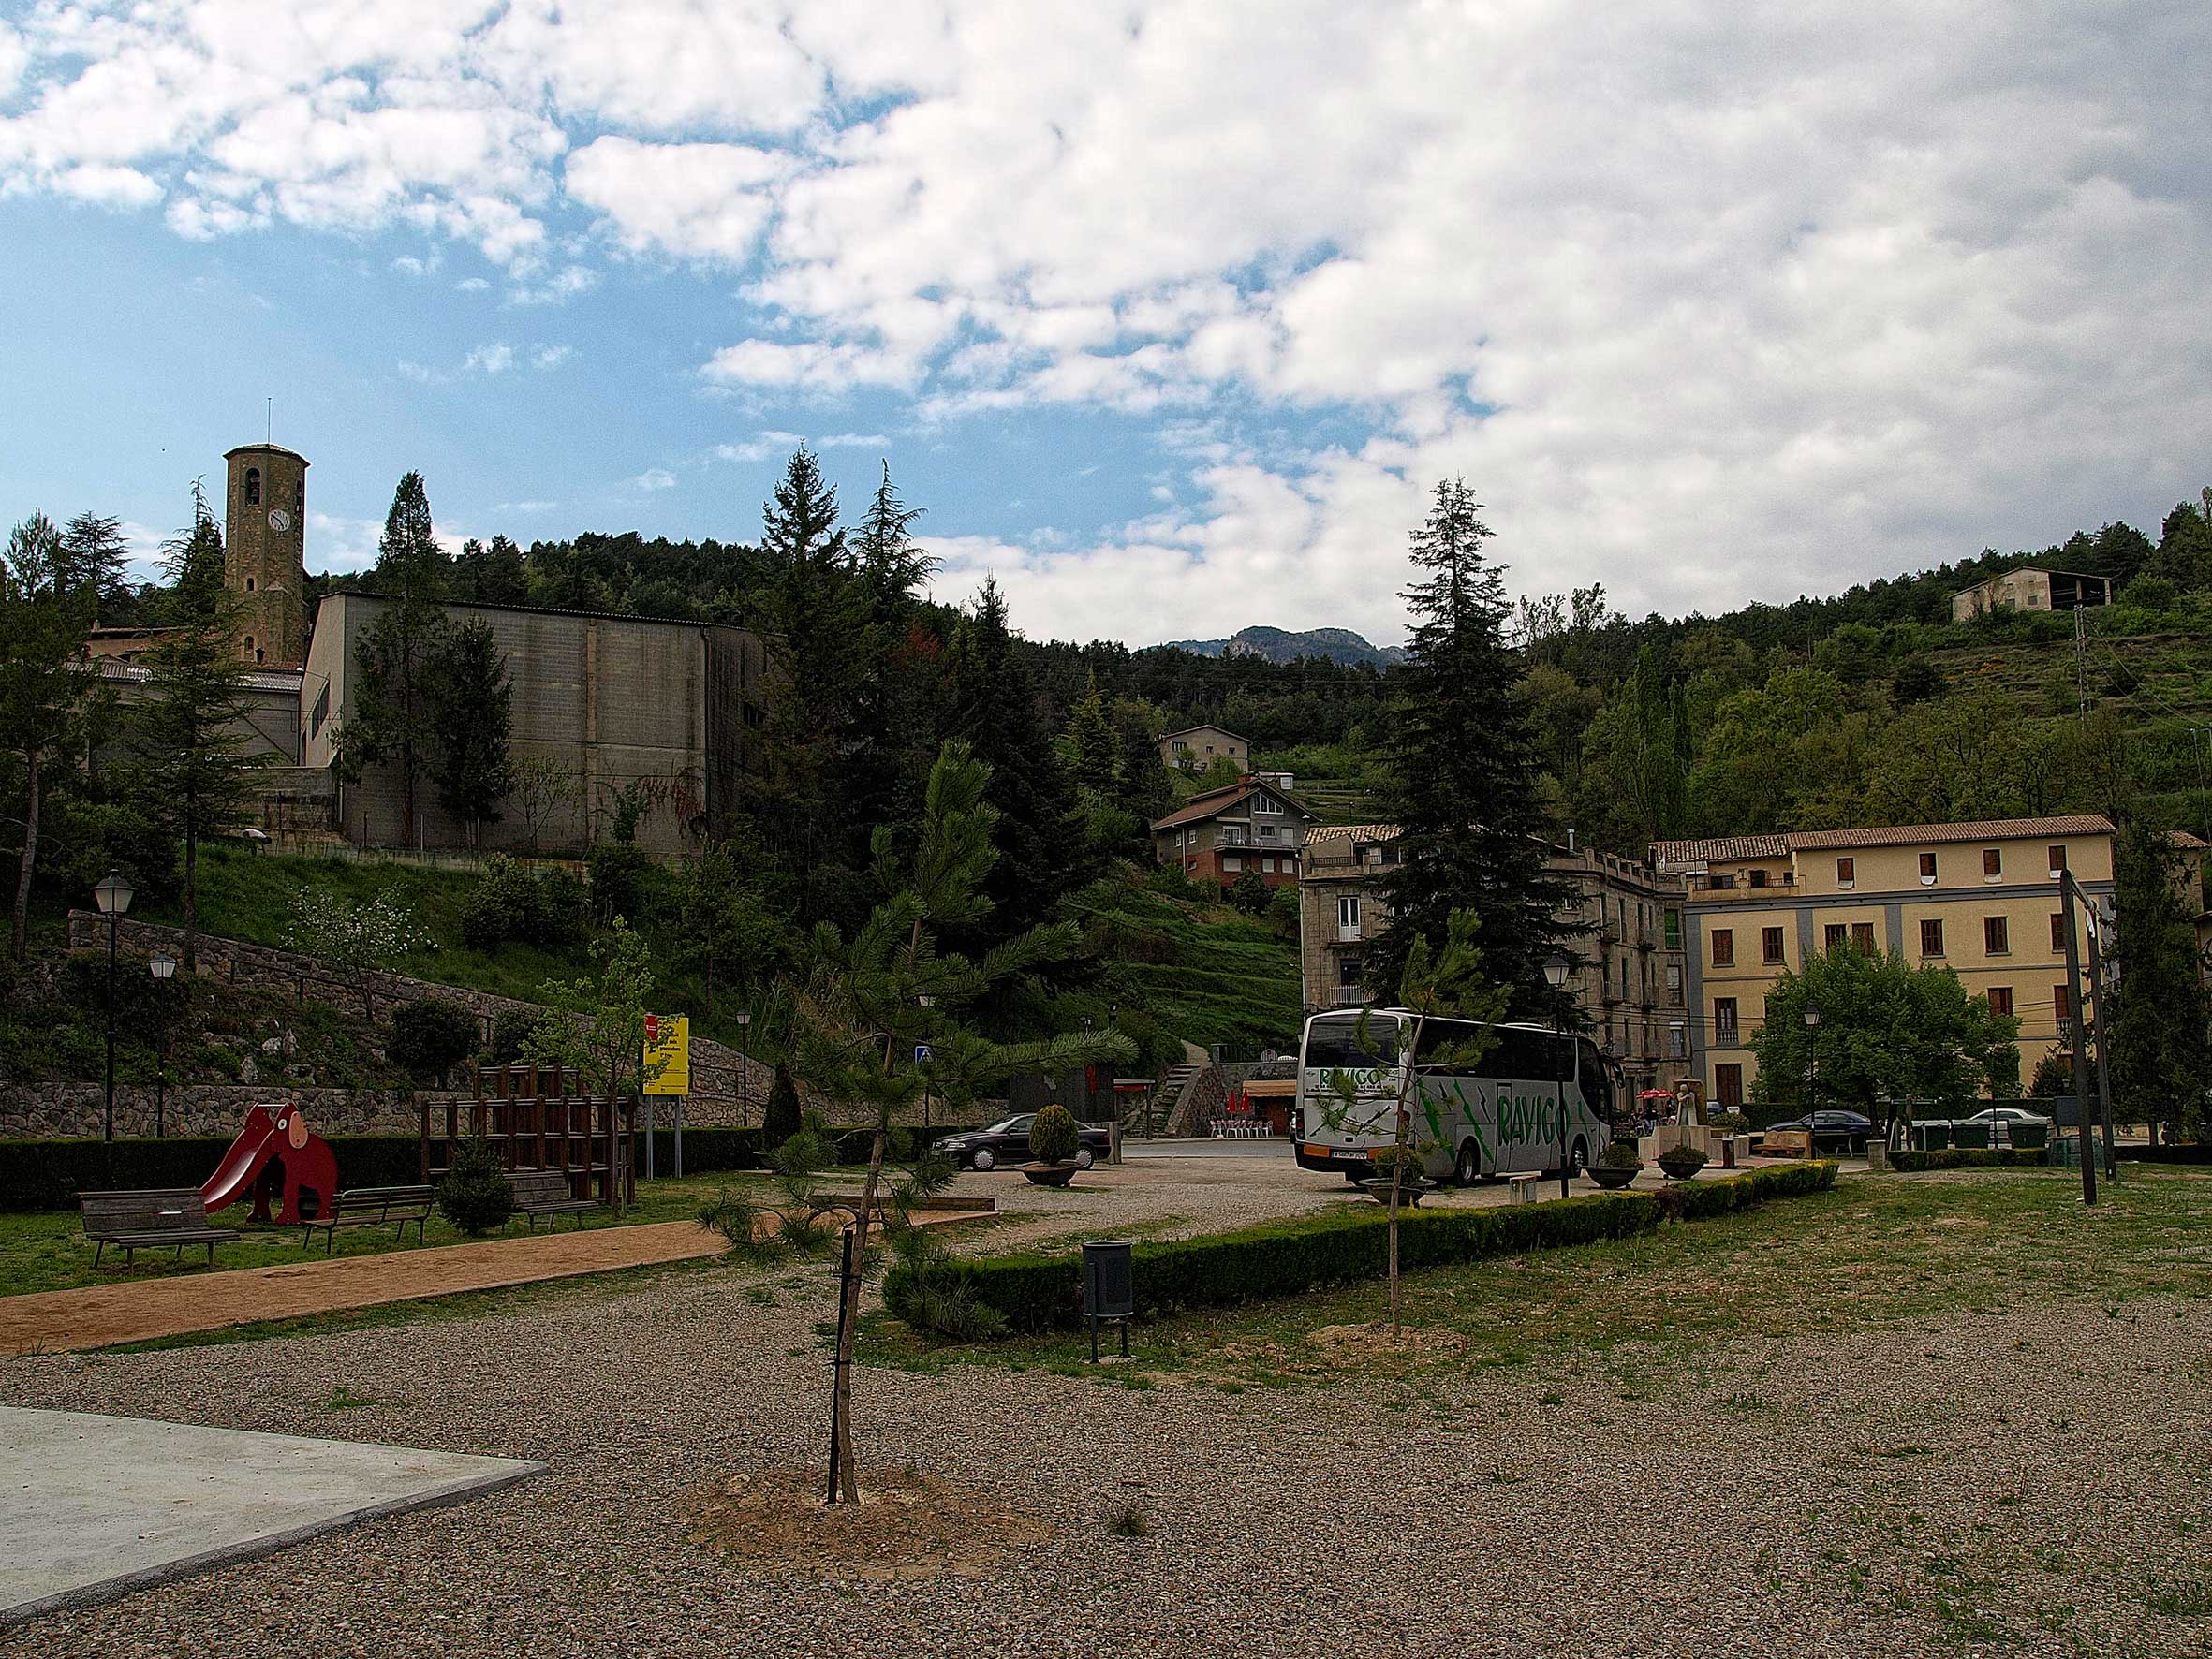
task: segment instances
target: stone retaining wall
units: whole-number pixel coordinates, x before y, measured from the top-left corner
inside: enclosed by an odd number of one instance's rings
[[[414,1092],[229,1085],[173,1085],[158,1092],[154,1086],[118,1085],[115,1096],[115,1131],[118,1137],[149,1137],[155,1134],[157,1098],[166,1135],[234,1137],[253,1106],[283,1100],[297,1103],[315,1130],[327,1136],[419,1132],[419,1097]],[[99,1138],[103,1132],[105,1091],[99,1082],[0,1086],[0,1139]]]

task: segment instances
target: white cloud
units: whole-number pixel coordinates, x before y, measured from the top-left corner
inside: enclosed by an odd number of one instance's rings
[[[456,368],[443,370],[404,359],[396,364],[397,372],[405,377],[425,386],[440,386],[469,378],[500,376],[527,364],[538,371],[549,371],[562,366],[574,355],[572,347],[565,345],[538,345],[524,352],[505,342],[491,342],[469,348]]]
[[[754,439],[743,443],[722,444],[714,447],[713,453],[718,460],[738,462],[756,462],[773,456],[787,454],[806,441],[803,434],[780,431],[760,432]]]
[[[574,356],[574,347],[564,345],[540,345],[531,349],[531,360],[533,367],[541,370],[549,370],[560,367]]]
[[[480,292],[488,290],[491,286],[488,280],[475,275],[459,281],[455,286],[458,292]]]
[[[472,348],[465,359],[461,369],[464,374],[480,374],[494,375],[504,373],[515,365],[514,348],[505,344],[492,344]]]
[[[0,187],[161,213],[176,234],[205,239],[280,225],[467,242],[501,268],[513,303],[552,303],[591,290],[602,257],[716,269],[742,289],[726,332],[676,346],[766,424],[829,405],[823,424],[983,421],[1048,405],[1149,423],[1173,465],[1151,517],[1062,553],[1006,542],[947,543],[970,568],[1006,568],[1017,617],[1037,629],[1173,634],[1196,603],[1394,635],[1402,541],[1436,476],[1464,472],[1485,498],[1517,582],[1546,589],[1600,579],[1633,608],[1729,607],[2156,509],[2196,485],[2212,441],[2212,337],[2202,328],[2203,273],[2212,259],[2212,126],[2180,117],[2173,68],[2212,53],[2212,15],[2196,0],[2053,10],[1955,0],[1915,9],[1821,1],[1755,12],[1710,4],[1600,10],[1580,0],[1348,7],[1309,0],[1145,0],[1118,10],[954,0],[936,9],[736,0],[311,0],[278,16],[235,0],[81,0],[30,9],[1,32]],[[731,461],[774,453],[766,434],[715,449]]]
[[[634,487],[643,492],[654,492],[674,488],[678,481],[674,473],[665,468],[656,467],[646,470],[629,480]]]
[[[497,504],[493,510],[503,513],[538,514],[554,509],[560,503],[551,500],[524,500]]]

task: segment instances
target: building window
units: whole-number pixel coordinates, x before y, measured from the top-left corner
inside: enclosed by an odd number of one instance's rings
[[[2066,847],[2062,844],[2053,844],[2048,849],[2048,868],[2051,875],[2056,878],[2068,869]]]
[[[1920,921],[1920,951],[1923,957],[1939,957],[1944,954],[1943,936],[1943,927],[1940,919],[1930,918]]]
[[[1877,949],[1874,924],[1869,921],[1851,924],[1851,944],[1857,948],[1871,954]]]
[[[1983,872],[1985,878],[1995,879],[2002,875],[2002,859],[2001,848],[1985,848],[1983,853]]]
[[[1780,927],[1766,927],[1762,930],[1762,962],[1769,965],[1781,963],[1784,960],[1784,930]]]
[[[2014,1012],[2013,994],[2011,987],[1998,986],[1989,989],[1986,994],[1991,1013],[1998,1015],[2011,1015]]]
[[[1984,943],[1985,952],[1990,955],[2009,955],[2009,929],[2008,918],[2002,916],[1992,916],[1984,918]]]
[[[1845,924],[1830,923],[1823,927],[1823,950],[1832,951],[1842,947],[1847,941],[1847,929]]]
[[[1849,889],[1855,884],[1855,858],[1843,857],[1836,859],[1836,878],[1838,887]]]
[[[1284,809],[1279,802],[1265,795],[1256,795],[1252,800],[1252,811],[1256,815],[1282,815]]]
[[[1937,856],[1932,852],[1924,852],[1919,855],[1919,874],[1924,885],[1932,885],[1936,882],[1938,874]]]
[[[2069,988],[2065,983],[2054,986],[2054,1014],[2058,1028],[2063,1031],[2071,1025],[2072,1020],[2071,1000]]]
[[[1762,888],[1768,885],[1768,873],[1762,869],[1754,868],[1748,874],[1748,886],[1754,888]]]
[[[258,665],[265,662],[266,654],[265,650],[257,649],[255,653],[255,660]]]
[[[1664,913],[1663,929],[1665,947],[1671,949],[1679,949],[1681,946],[1681,917],[1678,910],[1669,909]]]
[[[1715,967],[1730,967],[1734,965],[1733,930],[1718,929],[1712,934],[1712,962]]]
[[[1743,1079],[1741,1064],[1736,1063],[1721,1063],[1715,1065],[1715,1084],[1716,1103],[1724,1108],[1734,1108],[1743,1103]]]
[[[248,468],[244,477],[245,503],[248,507],[258,506],[261,500],[261,476],[258,468]]]
[[[1341,896],[1337,902],[1337,923],[1339,930],[1355,935],[1361,924],[1361,899],[1357,896]]]
[[[1243,868],[1242,857],[1234,856],[1224,856],[1221,859],[1221,868],[1226,873],[1241,873]]]
[[[1677,999],[1682,989],[1683,972],[1681,964],[1670,962],[1666,967],[1666,989]]]
[[[1716,1044],[1725,1047],[1735,1047],[1738,1037],[1738,1004],[1735,998],[1717,998],[1714,1003],[1714,1024]]]
[[[2052,913],[2050,919],[2050,946],[2053,954],[2064,954],[2067,943],[2067,934],[2064,913]]]
[[[1360,985],[1363,969],[1363,959],[1355,954],[1345,954],[1338,958],[1337,982],[1340,988],[1354,989]]]
[[[309,731],[310,738],[318,734],[321,726],[328,717],[330,698],[329,687],[327,683],[320,691],[311,711]]]
[[[250,593],[256,591],[257,583],[255,577],[248,576],[245,580],[245,590]]]

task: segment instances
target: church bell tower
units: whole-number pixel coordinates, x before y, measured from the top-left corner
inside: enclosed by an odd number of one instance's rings
[[[226,584],[241,602],[238,646],[244,661],[255,666],[296,668],[302,663],[304,644],[304,476],[309,463],[302,456],[271,444],[243,446],[228,452]]]

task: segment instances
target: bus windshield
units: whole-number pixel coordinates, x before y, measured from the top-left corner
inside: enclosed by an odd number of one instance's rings
[[[1361,1019],[1355,1014],[1314,1018],[1309,1024],[1302,1065],[1309,1071],[1365,1071],[1394,1066],[1397,1054],[1397,1018],[1390,1015],[1370,1016],[1366,1021],[1365,1039],[1370,1052],[1361,1048],[1359,1040]]]

